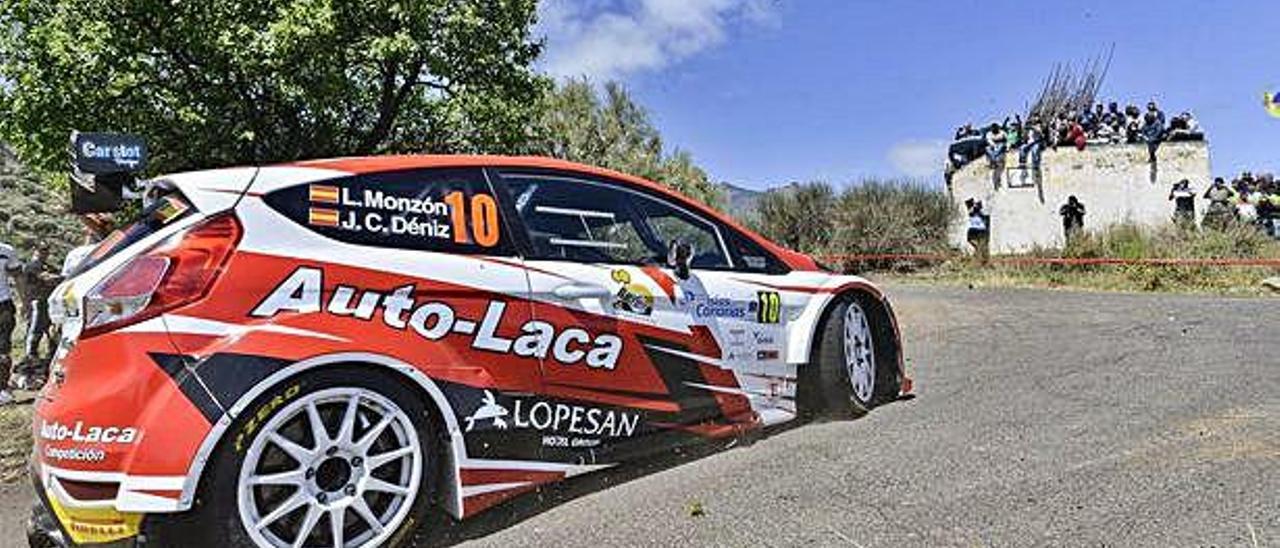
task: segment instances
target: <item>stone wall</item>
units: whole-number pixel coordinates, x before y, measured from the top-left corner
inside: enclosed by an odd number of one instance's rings
[[[963,202],[970,197],[983,200],[991,217],[991,252],[996,253],[1023,252],[1037,247],[1061,247],[1064,238],[1059,208],[1073,194],[1086,206],[1085,230],[1094,230],[1121,222],[1155,225],[1172,222],[1173,203],[1168,198],[1171,185],[1184,178],[1190,180],[1194,189],[1202,193],[1211,181],[1208,142],[1179,142],[1163,144],[1158,151],[1156,165],[1149,164],[1146,145],[1090,145],[1083,152],[1070,147],[1044,151],[1038,182],[1033,170],[1019,168],[1016,150],[1007,155],[1005,169],[1001,171],[999,189],[994,183],[995,174],[984,157],[969,164],[954,174],[950,188],[953,201],[962,214],[953,231],[953,243],[962,249],[969,249],[965,237],[967,222]],[[1202,214],[1205,204],[1197,197],[1197,215]]]

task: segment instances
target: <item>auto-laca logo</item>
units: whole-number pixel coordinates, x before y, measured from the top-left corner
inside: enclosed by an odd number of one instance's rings
[[[140,430],[134,427],[85,425],[83,421],[78,421],[69,426],[56,421],[52,422],[41,421],[40,434],[42,439],[55,442],[68,441],[79,443],[125,444],[124,445],[135,443],[140,438]]]
[[[577,326],[561,326],[531,318],[519,325],[519,336],[507,337],[499,335],[500,327],[506,324],[507,303],[500,300],[490,300],[480,320],[462,316],[449,301],[414,298],[418,292],[413,284],[403,285],[386,292],[339,284],[326,290],[323,269],[303,266],[298,268],[272,290],[249,314],[257,318],[270,318],[281,313],[325,313],[333,316],[352,317],[367,321],[379,317],[384,325],[402,331],[411,331],[428,341],[439,341],[447,337],[465,337],[473,349],[526,358],[549,358],[566,366],[584,365],[590,369],[612,371],[616,368],[623,349],[623,338],[616,333],[591,331]],[[322,295],[329,295],[328,303],[323,302]]]

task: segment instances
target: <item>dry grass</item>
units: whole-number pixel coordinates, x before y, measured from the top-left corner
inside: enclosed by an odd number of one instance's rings
[[[980,266],[969,260],[956,260],[908,272],[893,273],[888,277],[909,280],[989,287],[1071,288],[1109,291],[1199,293],[1248,296],[1270,295],[1275,293],[1261,285],[1263,279],[1280,275],[1280,268],[1268,267],[1134,265],[995,264]],[[1239,226],[1220,231],[1181,230],[1174,227],[1151,229],[1125,225],[1118,225],[1080,238],[1063,250],[1041,249],[1027,254],[1034,257],[1107,258],[1139,259],[1146,258],[1280,258],[1280,243],[1261,234],[1251,227]]]
[[[32,450],[32,438],[31,433],[33,408],[29,398],[24,398],[25,403],[9,405],[0,407],[0,454],[0,483],[14,483],[22,480],[26,477],[29,458]]]
[[[1267,277],[1280,275],[1280,270],[1267,268],[1223,267],[1100,266],[1092,267],[1087,270],[1074,270],[1069,267],[1041,266],[1030,267],[998,265],[983,268],[968,264],[948,263],[940,266],[909,272],[877,273],[876,278],[980,287],[1017,287],[1047,289],[1078,289],[1108,291],[1136,292],[1203,293],[1231,296],[1260,296],[1277,294],[1261,285],[1261,281]]]

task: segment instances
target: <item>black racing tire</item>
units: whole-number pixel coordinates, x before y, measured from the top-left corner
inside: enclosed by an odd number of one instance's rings
[[[851,293],[839,296],[830,306],[817,331],[817,338],[810,362],[800,376],[802,414],[809,418],[847,419],[861,417],[876,406],[896,399],[900,391],[902,376],[898,368],[898,345],[889,311],[882,302],[864,293]],[[847,314],[851,306],[858,306],[865,316],[871,333],[874,379],[870,397],[861,397],[855,393],[846,362],[846,346],[844,342]]]
[[[229,427],[205,469],[191,510],[182,514],[152,515],[144,523],[145,546],[200,548],[257,546],[243,523],[239,506],[239,486],[240,474],[254,439],[266,435],[265,425],[289,408],[290,402],[333,389],[361,389],[374,392],[395,404],[408,418],[417,434],[421,464],[418,488],[406,502],[410,509],[394,527],[395,531],[377,546],[396,547],[410,546],[417,526],[429,522],[436,509],[434,494],[440,479],[440,441],[437,435],[437,423],[424,403],[424,397],[390,374],[357,367],[332,367],[299,375],[277,385],[256,399]],[[298,520],[305,511],[297,510],[279,521]],[[320,531],[328,518],[323,517],[316,526],[317,535],[328,535]],[[353,519],[354,510],[346,510],[347,520]],[[327,432],[334,434],[333,426],[327,426]]]

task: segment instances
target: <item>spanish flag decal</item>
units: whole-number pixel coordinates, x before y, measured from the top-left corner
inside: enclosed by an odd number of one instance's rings
[[[325,208],[314,208],[309,208],[308,223],[315,226],[332,227],[338,226],[339,216],[339,211]]]
[[[332,204],[339,204],[339,188],[335,186],[312,184],[309,187],[309,201],[314,202]]]
[[[163,224],[166,224],[187,211],[188,207],[185,203],[171,196],[166,196],[155,210],[154,216]]]

